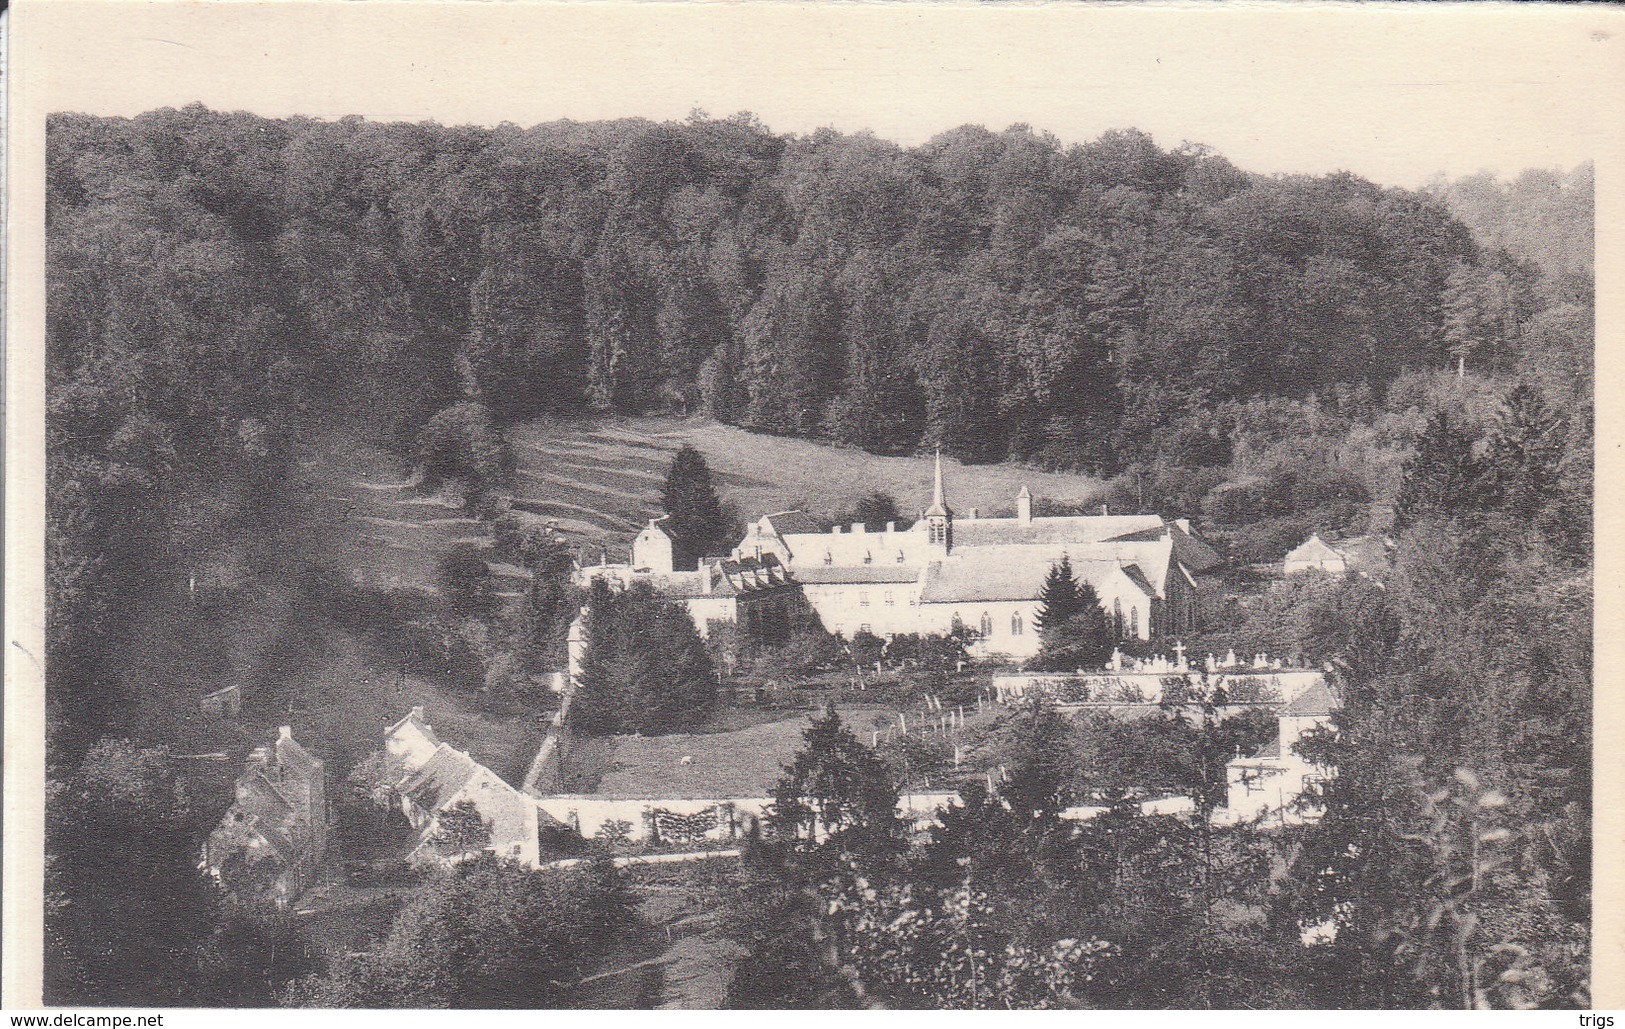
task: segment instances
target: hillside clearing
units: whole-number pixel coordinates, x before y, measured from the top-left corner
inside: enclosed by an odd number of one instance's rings
[[[795,508],[826,519],[850,509],[857,500],[873,491],[896,497],[905,523],[930,499],[933,463],[929,457],[889,457],[797,439],[758,434],[705,419],[658,416],[599,422],[531,422],[509,429],[525,494],[514,506],[545,515],[569,517],[559,527],[589,543],[618,543],[661,511],[660,488],[673,455],[685,444],[704,454],[719,493],[742,519]],[[1036,471],[1009,465],[965,465],[943,458],[950,503],[962,515],[974,508],[985,514],[1013,507],[1015,497],[1024,484],[1037,496],[1060,504],[1086,505],[1098,501],[1101,485],[1097,479],[1075,474]]]

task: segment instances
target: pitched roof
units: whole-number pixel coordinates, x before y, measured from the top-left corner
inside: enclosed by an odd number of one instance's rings
[[[428,740],[431,745],[438,747],[441,743],[434,731],[424,718],[421,707],[414,707],[408,714],[386,729],[384,734],[386,738],[396,735],[398,731],[409,723]]]
[[[416,773],[409,776],[400,788],[400,792],[411,800],[413,804],[424,810],[437,811],[466,786],[479,767],[468,754],[441,743],[433,755]]]
[[[723,580],[734,589],[742,593],[771,589],[787,585],[792,581],[789,574],[773,553],[767,553],[760,558],[744,557],[737,560],[724,559],[717,565],[723,576]]]
[[[1333,559],[1342,560],[1344,555],[1325,542],[1316,534],[1312,534],[1309,538],[1285,555],[1285,561],[1320,561]]]
[[[763,516],[762,521],[768,523],[774,532],[781,536],[798,533],[820,533],[824,531],[823,525],[807,513],[797,510],[791,510]]]
[[[835,584],[855,584],[874,583],[879,584],[916,582],[921,576],[921,567],[917,565],[878,562],[870,565],[813,565],[798,569],[795,576],[799,582],[810,585]]]
[[[793,534],[782,537],[792,564],[798,571],[810,567],[822,566],[827,555],[835,566],[863,564],[867,556],[874,563],[919,563],[928,554],[927,541],[923,530],[918,532],[905,529],[892,532],[851,532],[807,534]]]
[[[1036,517],[1026,525],[1016,518],[965,519],[954,524],[954,547],[960,549],[986,546],[1015,545],[1095,543],[1119,539],[1155,539],[1164,534],[1164,521],[1158,515]]]
[[[263,770],[256,768],[238,781],[239,791],[234,807],[245,819],[251,818],[263,823],[278,824],[295,812],[295,805],[265,774]]]
[[[1281,717],[1323,717],[1329,715],[1339,704],[1325,681],[1321,680],[1310,687],[1279,711]]]
[[[1224,563],[1224,557],[1192,531],[1183,519],[1168,523],[1168,531],[1174,545],[1174,552],[1181,564],[1194,573],[1199,574],[1209,571]]]
[[[1137,564],[1126,564],[1121,567],[1122,572],[1149,597],[1157,596],[1157,590],[1148,580]]]
[[[927,566],[920,597],[922,603],[942,603],[1037,600],[1050,568],[1063,557],[1063,552],[1036,548],[1000,548],[960,553]],[[1126,576],[1129,582],[1150,597],[1158,595],[1141,568],[1108,559],[1081,559],[1069,554],[1075,576],[1100,591],[1109,581]],[[1126,570],[1135,567],[1133,574]]]
[[[288,772],[302,779],[309,779],[323,767],[323,762],[312,755],[290,735],[283,735],[278,738],[275,751],[277,764]]]

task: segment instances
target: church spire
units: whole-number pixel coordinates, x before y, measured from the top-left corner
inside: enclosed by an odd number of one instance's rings
[[[946,506],[941,461],[940,448],[938,446],[935,457],[935,469],[932,505],[925,512],[926,518],[937,517],[946,518],[951,516],[951,512]]]
[[[939,447],[935,460],[935,473],[932,506],[925,511],[923,519],[926,523],[928,543],[945,555],[952,548],[952,513],[946,504],[942,473],[941,459]]]

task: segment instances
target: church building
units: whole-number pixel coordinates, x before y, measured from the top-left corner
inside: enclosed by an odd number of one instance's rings
[[[1021,659],[1036,655],[1040,642],[1033,626],[1041,586],[1051,567],[1066,556],[1079,579],[1092,585],[1122,639],[1143,639],[1194,631],[1198,604],[1197,577],[1219,566],[1221,557],[1194,535],[1187,520],[1168,520],[1156,515],[1034,517],[1030,491],[1022,487],[1013,518],[957,518],[948,502],[938,455],[931,502],[912,527],[870,532],[861,523],[824,532],[815,520],[798,510],[769,514],[754,521],[732,555],[736,561],[774,562],[798,584],[826,629],[849,637],[862,630],[882,637],[910,633],[946,633],[963,626],[974,636],[973,654]]]

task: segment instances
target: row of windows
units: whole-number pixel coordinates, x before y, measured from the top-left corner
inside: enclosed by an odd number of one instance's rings
[[[866,551],[863,561],[864,565],[871,565],[875,562],[872,551]],[[833,555],[827,550],[823,557],[823,564],[829,566],[833,564]],[[902,564],[905,560],[904,554],[900,549],[895,556],[895,563]]]
[[[882,602],[884,606],[896,606],[896,595],[891,591],[887,591],[882,594]],[[871,606],[871,595],[867,592],[858,592],[858,606],[867,607]],[[838,603],[844,603],[846,599],[846,594],[836,593],[833,598]],[[915,598],[911,595],[907,599],[908,606],[915,606],[916,602]]]
[[[1140,630],[1140,609],[1135,605],[1128,609],[1126,617],[1120,600],[1113,600],[1113,625],[1117,635],[1137,638]],[[994,619],[990,612],[985,611],[981,614],[978,629],[983,637],[992,636],[994,629]],[[1010,617],[1009,633],[1013,636],[1024,635],[1025,625],[1021,612],[1013,612]],[[867,592],[858,592],[858,606],[864,608],[871,607],[871,594]],[[882,594],[881,603],[888,607],[896,606],[895,594],[889,590]],[[955,623],[965,625],[958,612],[954,612],[951,619]],[[833,599],[838,603],[845,602],[845,594],[835,593]],[[907,597],[908,606],[917,606],[916,598],[911,595]],[[1187,610],[1184,621],[1193,625],[1194,619]]]

